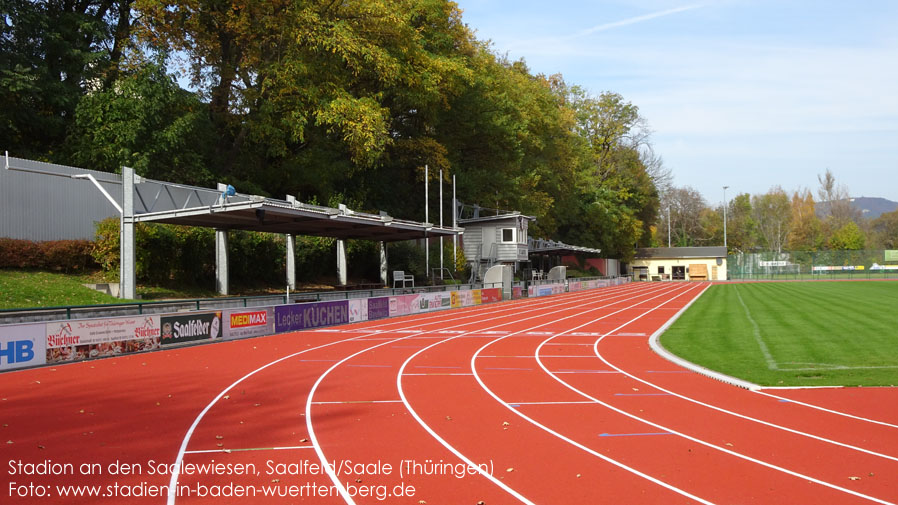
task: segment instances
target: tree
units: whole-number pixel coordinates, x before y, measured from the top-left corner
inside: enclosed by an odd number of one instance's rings
[[[674,188],[667,193],[665,200],[661,204],[664,209],[669,209],[671,222],[672,246],[681,247],[701,245],[705,241],[706,235],[702,227],[702,211],[707,208],[707,203],[699,192],[693,188],[687,186],[682,188]]]
[[[738,195],[730,200],[727,216],[728,224],[727,237],[728,247],[730,250],[747,251],[753,250],[757,244],[757,236],[756,223],[753,217],[751,199],[751,195],[744,193]]]
[[[792,218],[789,198],[781,187],[777,186],[763,195],[755,195],[752,199],[752,205],[753,217],[755,221],[764,246],[769,250],[780,253],[785,245],[790,232]]]
[[[788,239],[789,246],[792,250],[809,251],[815,251],[825,244],[822,233],[822,224],[816,214],[816,207],[813,196],[808,189],[794,192],[791,201],[791,218],[792,224]]]
[[[851,206],[850,195],[847,186],[837,184],[834,176],[828,168],[824,175],[818,175],[818,181],[820,185],[818,192],[824,210],[825,222],[830,231],[843,227],[849,221],[858,221],[860,218],[860,213]]]
[[[898,249],[898,210],[892,212],[883,214],[873,221],[872,226],[875,240],[879,247],[887,249]]]
[[[75,165],[116,173],[123,166],[131,166],[141,175],[162,180],[175,180],[185,183],[208,185],[214,182],[208,168],[207,148],[211,143],[207,109],[194,94],[181,89],[159,61],[121,75],[108,90],[92,93],[83,98],[76,109],[75,118],[66,146]]]
[[[0,134],[5,148],[20,156],[60,161],[59,148],[63,142],[80,99],[87,91],[101,89],[114,77],[130,46],[131,0],[86,0],[77,2],[54,0],[3,0],[0,6],[2,21],[0,28]]]
[[[865,236],[856,223],[849,221],[833,233],[829,241],[830,248],[834,250],[863,250],[866,244],[866,240]]]

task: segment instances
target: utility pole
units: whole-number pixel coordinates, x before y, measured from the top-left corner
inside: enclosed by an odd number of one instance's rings
[[[723,186],[724,198],[724,247],[727,247],[727,211],[728,203],[726,197],[726,191],[729,186]]]

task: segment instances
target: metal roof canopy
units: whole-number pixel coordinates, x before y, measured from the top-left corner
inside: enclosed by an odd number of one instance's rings
[[[725,258],[727,255],[727,248],[723,246],[707,246],[705,247],[684,247],[662,248],[638,248],[636,251],[635,259],[675,259],[698,258],[721,257]]]
[[[207,227],[223,230],[241,230],[299,235],[323,236],[341,239],[358,239],[388,242],[462,234],[462,229],[393,218],[385,213],[375,214],[354,211],[343,206],[336,208],[306,204],[292,199],[280,200],[254,195],[234,194],[229,196],[222,191],[181,185],[141,178],[135,185],[135,221],[163,223]]]
[[[601,254],[601,249],[597,249],[571,245],[558,241],[538,239],[530,239],[530,247],[529,245],[530,254],[553,255],[561,255],[574,253]]]

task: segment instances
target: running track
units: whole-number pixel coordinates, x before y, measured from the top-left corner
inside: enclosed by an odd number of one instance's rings
[[[648,337],[703,292],[707,284],[644,283],[268,337],[0,374],[3,503],[201,503],[620,504],[811,504],[898,503],[898,391],[893,387],[749,392],[682,369],[658,356],[648,347]],[[16,497],[20,485],[99,484],[107,498],[61,498],[53,486],[43,500]],[[249,476],[233,465],[219,475],[150,471],[151,463],[179,469],[209,462],[256,466]],[[72,462],[76,475],[23,475],[7,463]],[[108,497],[116,485],[180,489],[179,497]],[[141,465],[132,475],[112,475],[116,462]],[[256,493],[256,497],[211,498],[213,486],[220,492]],[[262,486],[298,495],[284,498],[262,497]],[[82,475],[78,467],[84,463],[99,464],[97,475]],[[383,496],[402,491],[412,496]]]

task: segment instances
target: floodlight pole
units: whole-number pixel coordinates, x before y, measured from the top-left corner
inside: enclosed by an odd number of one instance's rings
[[[723,186],[724,202],[724,247],[727,247],[727,209],[728,205],[726,197],[726,191],[729,186]]]
[[[670,249],[670,205],[668,205],[667,208],[667,248]]]
[[[443,171],[441,167],[439,174],[439,198],[440,208],[439,212],[440,220],[440,227],[443,228],[443,194],[442,190],[443,184]],[[443,249],[443,237],[441,233],[439,240],[440,254],[440,274],[441,280],[444,279],[443,268],[444,268]]]
[[[457,210],[456,187],[456,177],[454,173],[452,179],[453,183],[452,185],[453,195],[452,203],[453,215],[453,230],[457,229]],[[453,270],[455,270],[456,265],[458,237],[457,233],[453,233],[453,256],[452,258]]]
[[[427,163],[425,166],[425,223],[429,223],[429,196],[428,173],[429,171]],[[425,274],[429,280],[430,276],[429,271],[429,238],[425,229]]]

